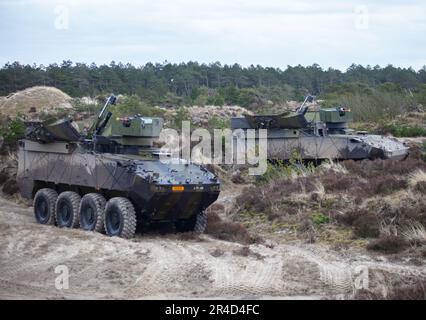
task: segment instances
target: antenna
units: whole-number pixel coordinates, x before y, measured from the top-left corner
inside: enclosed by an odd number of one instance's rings
[[[105,104],[101,110],[100,111],[95,122],[94,122],[92,126],[89,130],[87,134],[88,137],[93,135],[93,133],[98,133],[106,124],[110,117],[110,115],[105,115],[109,105],[115,105],[116,103],[117,98],[112,94],[112,95],[108,97]]]
[[[308,108],[306,105],[307,102],[312,103],[314,101],[314,97],[310,95],[307,95],[303,103],[302,104],[296,111],[297,114],[303,114],[303,115],[307,112]]]

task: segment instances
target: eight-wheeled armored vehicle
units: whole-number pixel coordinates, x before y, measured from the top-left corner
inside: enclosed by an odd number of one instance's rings
[[[190,231],[203,232],[206,222],[205,209],[218,198],[220,187],[219,179],[204,167],[192,163],[160,160],[160,150],[153,147],[153,141],[159,136],[163,123],[162,118],[149,118],[138,115],[133,117],[115,118],[108,109],[109,105],[115,104],[116,98],[111,95],[100,112],[95,122],[85,135],[81,135],[68,118],[54,122],[27,122],[26,138],[19,142],[19,159],[17,181],[22,197],[33,199],[36,221],[42,224],[54,224],[60,227],[79,227],[125,238],[133,237],[137,224],[147,225],[153,222],[173,222],[178,231]]]
[[[277,115],[249,115],[231,119],[232,130],[239,129],[234,136],[234,142],[243,133],[246,140],[246,129],[267,129],[267,157],[271,160],[289,160],[296,155],[303,160],[311,160],[320,161],[324,159],[346,160],[351,159],[355,160],[366,159],[386,159],[401,160],[408,156],[408,147],[393,137],[369,134],[364,131],[357,131],[348,128],[348,122],[352,121],[352,112],[348,109],[342,107],[330,108],[323,108],[312,112],[308,112],[307,102],[312,102],[314,97],[308,96],[302,105],[294,112],[287,112]]]

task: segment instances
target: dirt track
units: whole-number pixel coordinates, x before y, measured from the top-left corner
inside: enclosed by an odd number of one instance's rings
[[[141,235],[130,241],[77,230],[66,230],[35,224],[31,208],[0,198],[0,299],[32,299],[117,298],[141,299],[154,298],[327,298],[351,297],[355,289],[357,266],[368,267],[370,286],[385,292],[391,279],[404,278],[415,273],[426,273],[426,269],[400,261],[391,263],[382,257],[371,257],[358,252],[335,252],[322,245],[295,243],[277,243],[273,246],[251,245],[249,251],[242,254],[241,245],[217,240],[205,235],[199,240],[183,240],[177,235]],[[59,290],[55,289],[55,268],[59,265],[66,265],[69,269],[69,290]]]

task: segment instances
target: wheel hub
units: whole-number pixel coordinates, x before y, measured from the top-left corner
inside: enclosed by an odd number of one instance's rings
[[[70,222],[71,218],[71,210],[66,202],[62,202],[59,207],[60,218],[64,225],[66,225]]]
[[[113,212],[112,210],[108,216],[108,225],[110,233],[115,234],[117,234],[119,231],[121,223],[121,220],[120,213],[115,210]]]
[[[40,221],[45,221],[48,217],[48,207],[45,199],[40,199],[37,201],[36,208],[36,214]]]

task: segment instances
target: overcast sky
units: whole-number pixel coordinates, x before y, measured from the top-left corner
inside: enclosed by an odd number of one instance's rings
[[[384,66],[388,64],[419,69],[426,64],[426,0],[381,0],[375,1],[301,0],[168,0],[139,1],[121,0],[61,0],[0,0],[0,64],[16,61],[27,63],[47,64],[69,59],[75,62],[81,62],[103,64],[115,60],[139,65],[149,62],[183,62],[192,61],[205,62],[238,63],[244,66],[251,64],[284,68],[288,65],[309,65],[317,63],[324,68],[332,67],[344,70],[352,63]]]

